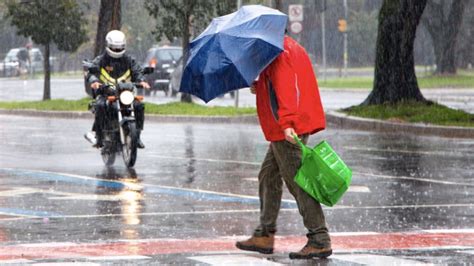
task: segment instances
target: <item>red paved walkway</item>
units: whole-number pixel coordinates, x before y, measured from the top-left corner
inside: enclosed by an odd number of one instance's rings
[[[5,246],[0,246],[0,260],[32,259],[45,259],[78,258],[104,256],[154,255],[230,251],[239,251],[234,247],[235,239],[192,239],[188,240],[166,239],[153,239],[149,240],[82,244],[68,243],[45,243]],[[468,247],[474,247],[474,232],[453,232],[433,233],[421,232],[415,233],[408,233],[365,234],[341,235],[332,235],[333,250],[372,250],[438,248],[451,246]],[[305,237],[287,236],[277,238],[275,246],[277,252],[286,252],[300,249],[305,243]]]

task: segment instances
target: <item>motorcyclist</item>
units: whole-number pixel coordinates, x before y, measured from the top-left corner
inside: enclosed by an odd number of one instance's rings
[[[95,119],[93,129],[95,132],[96,139],[94,147],[100,148],[103,147],[102,133],[107,117],[107,110],[106,97],[100,89],[102,85],[114,85],[120,82],[124,82],[131,81],[139,84],[145,89],[150,89],[149,85],[144,79],[142,67],[130,55],[126,54],[126,39],[124,33],[118,30],[112,30],[106,34],[106,45],[105,52],[97,57],[92,61],[92,65],[98,69],[101,73],[90,73],[88,77],[88,82],[93,91],[93,97],[95,97]],[[143,148],[145,147],[140,138],[141,131],[143,130],[144,120],[144,104],[138,101],[134,101],[134,110],[138,134],[138,148]],[[86,134],[88,140],[89,138]]]

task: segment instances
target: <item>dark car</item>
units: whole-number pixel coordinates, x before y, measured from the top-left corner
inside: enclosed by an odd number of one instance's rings
[[[158,47],[154,47],[148,50],[146,58],[144,64],[145,67],[154,67],[155,69],[154,73],[148,75],[147,80],[151,87],[151,91],[156,95],[156,91],[163,91],[167,95],[171,94],[170,87],[170,74],[175,70],[177,62],[182,56],[182,48],[175,46],[160,46]]]

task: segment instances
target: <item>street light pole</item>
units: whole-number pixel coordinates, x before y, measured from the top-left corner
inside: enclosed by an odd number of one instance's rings
[[[347,73],[348,57],[347,37],[347,30],[343,32],[344,42],[344,52],[343,56],[344,68],[344,77],[347,77]],[[347,21],[348,15],[348,11],[347,0],[344,0],[344,17],[345,21]]]
[[[323,0],[323,5],[321,14],[321,18],[322,36],[322,50],[323,76],[323,80],[326,81],[327,68],[326,61],[326,49],[325,30],[325,16],[326,2],[327,1]]]

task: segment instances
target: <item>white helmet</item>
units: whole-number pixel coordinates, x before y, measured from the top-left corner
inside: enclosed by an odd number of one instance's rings
[[[125,34],[122,32],[118,30],[113,30],[109,32],[108,32],[106,36],[106,51],[108,55],[114,58],[120,58],[125,52],[126,41]]]

